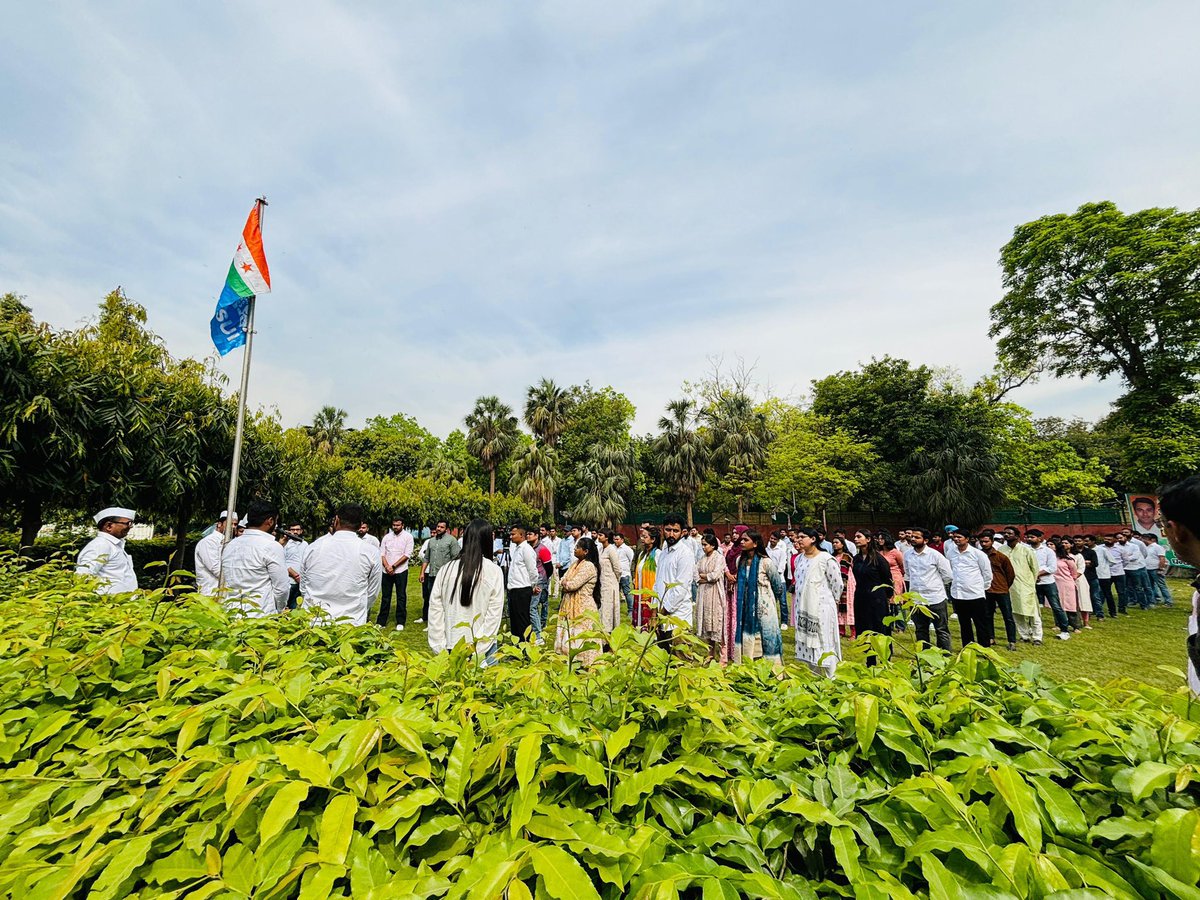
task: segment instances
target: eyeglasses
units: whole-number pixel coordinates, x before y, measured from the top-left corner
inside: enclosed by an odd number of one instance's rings
[[[112,524],[125,527],[131,527],[133,523],[130,519],[125,521],[117,521]]]

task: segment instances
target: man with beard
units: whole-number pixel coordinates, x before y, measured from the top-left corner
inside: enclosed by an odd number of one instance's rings
[[[663,520],[664,546],[657,559],[656,587],[659,595],[659,609],[662,614],[683,620],[690,627],[694,624],[692,587],[695,574],[695,561],[694,554],[689,544],[683,540],[684,522],[682,515],[670,513]],[[660,623],[658,630],[660,643],[669,644],[673,636],[673,625]]]

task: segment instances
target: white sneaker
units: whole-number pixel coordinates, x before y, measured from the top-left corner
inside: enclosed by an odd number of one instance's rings
[[[1066,632],[1061,632],[1056,636],[1061,640],[1070,640],[1070,634]]]
[[[416,624],[423,624],[425,620],[423,618],[419,618],[416,620]]]
[[[788,624],[784,623],[785,624],[781,624],[781,631],[787,631],[789,627]]]
[[[404,631],[405,627],[403,624],[398,624],[394,627],[396,631]]]

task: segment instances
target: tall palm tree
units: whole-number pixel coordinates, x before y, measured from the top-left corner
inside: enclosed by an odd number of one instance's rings
[[[764,414],[755,409],[749,396],[741,392],[724,394],[706,408],[702,414],[710,428],[708,437],[712,464],[723,482],[737,496],[738,518],[744,518],[745,502],[765,464],[772,436]]]
[[[512,452],[517,440],[518,423],[511,408],[494,396],[479,397],[471,413],[466,416],[465,423],[468,429],[468,450],[479,458],[482,465],[489,473],[489,493],[494,497],[497,466]]]
[[[1006,493],[999,472],[999,458],[984,448],[958,444],[946,444],[941,447],[925,448],[915,451],[905,462],[909,470],[907,506],[925,522],[953,522],[972,529],[989,521],[994,508],[1003,502]]]
[[[556,448],[559,438],[572,422],[573,402],[570,394],[549,379],[544,378],[528,389],[524,411],[524,421],[536,438],[552,451]],[[555,511],[554,485],[551,484],[547,501],[544,505],[549,511],[550,520],[554,521]]]
[[[314,446],[317,450],[326,454],[331,454],[336,448],[345,432],[345,421],[348,415],[345,410],[326,404],[315,416],[312,424],[308,430]]]
[[[518,450],[512,461],[510,487],[524,501],[541,510],[547,509],[551,504],[556,483],[559,476],[557,454],[555,450],[542,443],[533,442]]]
[[[682,399],[669,402],[666,415],[660,418],[658,425],[661,433],[650,444],[660,473],[673,491],[685,505],[687,523],[691,527],[693,516],[693,504],[708,469],[710,452],[704,438],[696,429],[696,417],[693,401]]]

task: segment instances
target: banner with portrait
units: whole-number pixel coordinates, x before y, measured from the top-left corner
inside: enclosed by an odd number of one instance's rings
[[[1135,532],[1153,534],[1159,543],[1165,547],[1168,564],[1173,567],[1190,567],[1177,556],[1162,533],[1159,508],[1158,496],[1154,494],[1135,493],[1126,495],[1127,510],[1131,527]]]

